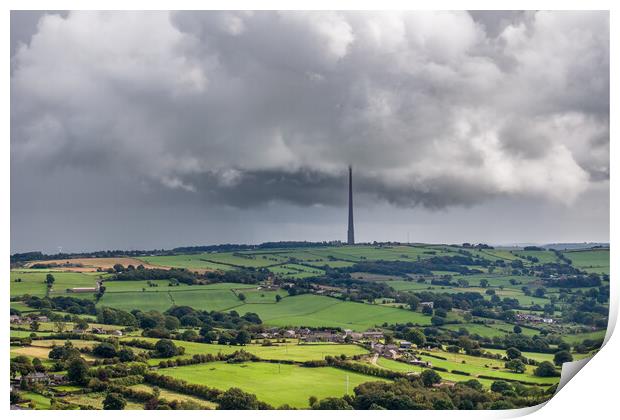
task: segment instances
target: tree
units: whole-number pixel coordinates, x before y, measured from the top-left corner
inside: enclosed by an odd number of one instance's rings
[[[172,340],[166,339],[162,339],[158,341],[155,346],[155,349],[159,356],[164,358],[176,356],[179,352],[179,350]]]
[[[165,327],[169,330],[175,330],[179,328],[181,324],[177,317],[171,316],[166,316],[164,322]]]
[[[259,403],[255,395],[247,393],[238,388],[233,387],[224,392],[218,399],[219,403],[219,408],[225,410],[255,410],[259,408]]]
[[[46,276],[46,281],[47,286],[51,288],[55,281],[55,280],[54,276],[50,273],[49,272]]]
[[[430,306],[425,305],[422,309],[422,313],[426,315],[432,315],[433,313],[433,308],[430,307]]]
[[[445,319],[441,317],[437,316],[433,316],[431,319],[431,321],[432,325],[436,326],[440,326],[444,324],[445,323]]]
[[[113,270],[118,273],[125,271],[123,265],[119,264],[115,264],[113,267]]]
[[[511,384],[505,381],[499,380],[498,381],[494,381],[491,386],[491,390],[498,393],[503,394],[514,391],[513,390],[513,388]]]
[[[75,328],[80,330],[84,330],[88,329],[89,325],[87,321],[86,320],[81,318],[82,319],[77,320],[75,324]]]
[[[99,344],[93,348],[93,354],[96,356],[104,358],[112,358],[118,355],[115,346],[110,343],[104,342]]]
[[[275,297],[276,302],[280,302],[282,299],[282,298],[278,293]]]
[[[240,330],[237,334],[236,338],[235,339],[236,344],[243,345],[247,344],[251,342],[251,337],[249,333],[245,330]]]
[[[238,299],[242,301],[243,302],[245,302],[246,298],[246,297],[243,293],[239,293],[238,295]]]
[[[505,363],[505,367],[510,370],[516,373],[524,373],[526,369],[526,367],[524,363],[519,359],[514,359]]]
[[[106,397],[103,402],[103,410],[123,410],[128,402],[124,399],[121,395],[117,393],[108,393]]]
[[[88,373],[89,367],[85,360],[81,357],[77,357],[70,360],[67,369],[67,379],[72,382],[75,382],[79,384],[86,384],[88,381]]]
[[[56,328],[57,332],[61,333],[65,330],[66,326],[66,323],[62,321],[56,321],[55,323],[54,321],[55,330]]]
[[[422,347],[426,342],[426,338],[423,332],[420,330],[416,328],[409,328],[405,334],[405,338],[412,343],[419,347]]]
[[[316,396],[310,396],[308,402],[309,400],[309,405],[311,408],[316,404],[318,400]]]
[[[318,410],[352,410],[353,408],[349,403],[342,398],[332,397],[327,398],[323,399],[313,406],[312,408]]]
[[[414,311],[418,308],[420,301],[420,299],[414,295],[409,295],[406,300],[408,307],[409,305],[410,310]]]
[[[436,384],[440,383],[442,378],[441,377],[437,372],[431,369],[426,369],[421,373],[420,377],[422,382],[426,387],[430,387],[434,384]]]
[[[573,357],[572,356],[569,352],[565,350],[561,350],[554,354],[554,363],[556,366],[560,366],[564,363],[573,361]]]
[[[561,350],[570,351],[571,347],[571,345],[570,344],[563,341],[558,344],[558,349]]]
[[[513,328],[513,332],[516,334],[518,334],[522,333],[522,329],[519,325],[515,325]]]
[[[534,371],[534,375],[540,377],[553,377],[558,375],[554,366],[551,362],[547,361],[545,361],[540,363]]]
[[[127,348],[122,348],[118,353],[119,360],[122,362],[127,362],[136,360],[135,359],[135,355],[131,349]]]
[[[521,351],[516,348],[512,347],[511,347],[506,350],[506,355],[510,360],[520,358],[521,356]]]

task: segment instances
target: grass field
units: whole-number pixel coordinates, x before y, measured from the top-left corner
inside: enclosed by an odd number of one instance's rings
[[[308,397],[315,396],[320,399],[328,397],[339,397],[346,394],[348,385],[348,392],[352,393],[354,387],[365,382],[381,380],[375,377],[363,375],[330,367],[312,368],[306,368],[295,365],[268,363],[256,363],[230,364],[223,362],[212,363],[157,370],[157,373],[166,375],[193,383],[205,385],[224,390],[234,387],[238,387],[247,392],[255,394],[259,400],[264,401],[276,407],[285,403],[297,408],[308,408]]]
[[[23,313],[27,312],[31,312],[35,310],[35,309],[28,307],[25,303],[21,302],[13,301],[15,302],[10,302],[10,308],[13,309],[17,310]]]
[[[540,362],[544,361],[548,361],[553,362],[554,353],[545,353],[525,352],[521,352],[522,356],[527,357],[525,358],[536,360]],[[490,353],[499,354],[505,356],[507,351],[503,350],[497,349],[484,348],[484,350]],[[581,354],[573,353],[573,360],[579,360],[590,356],[587,354]]]
[[[301,362],[313,360],[322,360],[327,356],[339,356],[343,354],[350,357],[351,356],[368,353],[365,349],[359,346],[352,344],[331,344],[327,343],[305,344],[290,343],[286,344],[278,344],[271,346],[264,346],[260,344],[253,344],[244,346],[240,346],[213,344],[189,342],[174,340],[175,345],[185,347],[185,354],[180,358],[190,358],[195,354],[230,354],[236,351],[243,350],[253,354],[263,359],[274,360],[287,360]],[[157,339],[142,337],[139,339],[156,343]],[[149,364],[158,364],[161,359],[151,359]],[[129,340],[129,338],[121,339],[121,342]]]
[[[526,259],[528,257],[534,257],[538,259],[539,263],[543,264],[546,263],[555,263],[559,261],[556,255],[553,251],[546,251],[548,250],[540,251],[527,251],[519,250],[517,251],[510,251],[515,255],[522,258]]]
[[[610,266],[610,258],[609,249],[598,249],[596,250],[568,251],[562,254],[571,260],[573,265],[578,268],[587,272],[602,274],[609,274]]]
[[[231,269],[231,267],[223,264],[205,261],[205,255],[212,255],[210,254],[180,254],[182,255],[162,256],[150,256],[140,257],[140,260],[148,264],[158,265],[177,268],[186,268],[191,270],[202,271],[225,270]]]
[[[430,325],[430,317],[425,316],[420,313],[386,306],[347,302],[332,298],[314,295],[300,295],[283,298],[280,303],[271,305],[259,304],[247,304],[234,309],[240,313],[253,312],[258,314],[265,324],[279,326],[335,327],[348,328],[358,331],[363,331],[384,323],[403,323],[410,322],[422,325]]]
[[[46,275],[51,271],[37,271],[39,272],[12,270],[10,273],[10,290],[11,296],[18,296],[26,294],[42,297],[45,296],[47,287],[45,283]],[[100,273],[55,272],[51,272],[55,279],[53,287],[52,295],[65,294],[67,288],[82,287],[95,287],[97,279]],[[88,298],[92,294],[80,294],[80,298]],[[21,279],[21,282],[16,282],[17,279]]]
[[[72,394],[68,396],[62,398],[62,400],[71,403],[90,406],[99,409],[103,409],[103,401],[107,395],[102,392],[100,393]],[[139,410],[143,409],[143,404],[136,403],[128,400],[126,405],[125,410]]]
[[[167,401],[171,402],[175,400],[186,402],[191,402],[195,403],[199,405],[205,409],[216,409],[217,405],[216,403],[188,395],[165,389],[166,388],[159,388],[160,398],[164,399]],[[152,386],[144,384],[139,384],[128,387],[130,388],[139,391],[152,393],[154,389]]]
[[[589,340],[603,340],[606,334],[606,330],[595,331],[591,332],[583,333],[568,335],[563,336],[564,341],[568,342],[570,344],[576,344],[580,343],[584,340],[588,339]]]
[[[21,397],[28,400],[32,401],[35,405],[35,410],[49,410],[51,407],[51,401],[49,398],[37,393],[28,391],[21,393]],[[26,406],[29,404],[25,403],[20,405]]]
[[[430,317],[407,310],[384,306],[342,301],[334,298],[308,294],[286,297],[282,292],[283,299],[277,304],[275,299],[276,292],[247,291],[243,292],[249,299],[244,303],[229,289],[224,287],[204,288],[192,285],[196,289],[165,292],[128,292],[106,293],[97,306],[109,306],[129,311],[135,309],[164,311],[174,305],[185,305],[204,310],[234,310],[243,315],[249,312],[257,313],[264,323],[275,326],[338,327],[362,331],[384,323],[403,323],[410,322],[421,325],[430,325]]]
[[[447,369],[451,372],[455,370],[468,373],[473,377],[483,376],[487,376],[499,379],[504,379],[528,382],[544,385],[551,385],[557,383],[560,378],[542,378],[533,375],[534,367],[528,365],[525,373],[521,374],[511,372],[504,368],[504,361],[470,356],[463,354],[451,353],[443,351],[434,351],[430,353],[447,359],[447,360],[426,356],[420,356],[421,359],[432,363],[434,367],[438,367]]]
[[[506,323],[499,322],[491,324],[463,323],[464,324],[452,324],[444,325],[442,328],[453,331],[458,331],[462,328],[464,328],[471,334],[477,334],[483,337],[492,338],[498,336],[503,336],[508,333],[512,333],[514,325]],[[522,334],[529,336],[533,336],[540,333],[536,330],[522,326]]]

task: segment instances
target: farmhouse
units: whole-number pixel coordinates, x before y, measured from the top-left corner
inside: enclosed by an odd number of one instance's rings
[[[11,315],[10,318],[10,323],[19,324],[23,323],[23,321],[21,317],[17,315]]]
[[[408,363],[413,365],[418,366],[430,368],[432,368],[432,363],[427,361],[423,361],[415,358],[410,360],[409,359]]]
[[[420,302],[420,306],[423,307],[427,307],[431,309],[435,308],[434,307],[434,302],[430,301],[426,302]]]
[[[368,339],[374,340],[383,339],[384,337],[384,335],[382,331],[367,331],[362,334],[363,336],[363,338]]]
[[[301,338],[304,342],[344,342],[344,336],[340,334],[332,332],[326,331],[315,331]]]
[[[295,338],[297,334],[296,333],[294,330],[287,330],[283,332],[283,337],[288,338]]]
[[[46,373],[38,372],[32,372],[23,377],[24,380],[29,384],[38,383],[42,383],[49,384],[50,382],[50,378]]]
[[[551,324],[555,321],[551,318],[544,318],[537,315],[520,313],[516,313],[515,317],[517,321],[522,321],[536,323],[544,323]]]
[[[400,348],[403,349],[410,349],[412,347],[412,343],[407,341],[401,341],[400,344]]]
[[[345,336],[345,338],[349,338],[354,341],[357,341],[362,339],[364,334],[356,332],[350,332],[352,333],[347,333]]]

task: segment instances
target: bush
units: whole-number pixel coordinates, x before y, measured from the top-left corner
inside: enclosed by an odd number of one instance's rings
[[[542,377],[551,377],[558,376],[558,374],[554,366],[551,362],[545,361],[541,363],[540,363],[538,367],[534,370],[534,374],[537,376]]]

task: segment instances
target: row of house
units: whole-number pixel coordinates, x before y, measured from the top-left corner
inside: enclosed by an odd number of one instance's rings
[[[418,359],[408,351],[412,347],[412,343],[405,341],[401,341],[399,345],[393,344],[384,344],[373,342],[371,344],[371,349],[376,355],[395,360],[398,359],[410,364],[427,368],[432,368],[432,362],[424,361]]]
[[[116,336],[123,336],[123,332],[120,330],[108,330],[101,328],[97,327],[93,327],[90,332],[94,334],[104,334]],[[80,330],[74,329],[73,332],[76,333],[85,333],[87,331],[83,330],[79,332]]]
[[[10,323],[13,324],[28,324],[35,320],[39,322],[49,322],[49,318],[46,316],[23,317],[22,317],[18,315],[10,315]]]
[[[551,318],[543,317],[536,315],[532,314],[518,313],[515,316],[516,320],[519,321],[536,323],[540,323],[553,324],[555,321]]]
[[[384,333],[381,331],[376,331],[372,330],[361,333],[353,331],[345,328],[344,332],[336,330],[313,330],[306,328],[292,329],[283,331],[276,328],[273,328],[257,335],[257,338],[267,339],[288,338],[297,338],[304,342],[330,342],[341,343],[347,341],[359,341],[363,340],[376,341],[384,338]]]
[[[32,372],[16,379],[16,381],[21,381],[22,379],[29,384],[40,383],[48,385],[56,385],[65,382],[65,376],[61,374],[49,374],[45,372]]]

